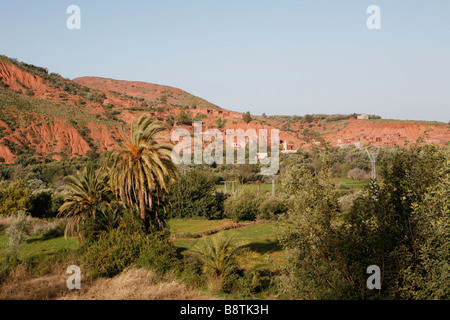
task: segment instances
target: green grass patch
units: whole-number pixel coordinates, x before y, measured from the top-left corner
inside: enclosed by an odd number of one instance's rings
[[[222,226],[229,224],[232,222],[230,219],[216,220],[208,220],[186,219],[173,219],[168,222],[170,230],[172,234],[179,234],[191,232],[191,233],[198,232],[202,232],[210,230]]]
[[[235,191],[240,190],[250,190],[257,191],[259,185],[260,191],[271,191],[272,189],[272,184],[263,183],[263,184],[250,183],[244,184],[235,183],[234,187]],[[220,185],[216,185],[216,191],[224,192],[225,190],[224,184]],[[232,187],[231,183],[227,183],[227,193],[231,193],[232,191]],[[281,184],[277,183],[275,185],[275,189],[279,191],[280,185]]]
[[[60,237],[48,239],[43,238],[41,236],[31,235],[27,240],[25,244],[20,248],[19,252],[19,256],[23,258],[27,257],[43,255],[49,255],[58,253],[58,252],[66,249],[73,250],[77,249],[79,245],[78,239],[73,237],[68,237],[66,240],[64,237]],[[5,254],[8,249],[8,239],[4,233],[0,233],[0,254]]]
[[[283,265],[285,261],[285,253],[279,244],[277,239],[279,234],[277,223],[273,222],[268,222],[262,224],[252,225],[226,230],[210,236],[203,236],[202,238],[194,239],[179,239],[173,240],[173,244],[178,247],[180,252],[187,255],[191,249],[192,251],[197,245],[201,245],[207,237],[215,237],[222,234],[233,238],[233,244],[246,248],[251,252],[249,262],[243,267],[263,268],[273,270],[280,269]],[[191,220],[186,220],[186,222],[191,221],[194,223],[196,222]]]

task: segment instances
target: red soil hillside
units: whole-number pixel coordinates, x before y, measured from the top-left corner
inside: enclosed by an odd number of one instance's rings
[[[214,105],[203,99],[194,96],[180,89],[168,86],[154,84],[150,83],[133,81],[123,81],[97,77],[81,77],[72,80],[79,84],[105,92],[118,92],[127,95],[151,101],[158,101],[169,105],[178,106],[183,106],[203,108],[220,109],[218,106]]]
[[[203,131],[211,128],[230,129],[267,129],[270,136],[270,129],[278,129],[282,147],[287,152],[294,152],[299,148],[308,148],[313,144],[319,144],[327,139],[331,145],[340,146],[352,145],[361,146],[369,144],[387,146],[404,145],[405,139],[412,143],[428,129],[425,142],[444,146],[450,139],[450,126],[444,123],[412,121],[368,120],[313,121],[311,122],[273,117],[255,117],[247,124],[243,119],[243,114],[221,108],[204,100],[177,88],[141,82],[133,82],[91,77],[78,78],[73,81],[64,78],[45,69],[14,60],[0,55],[0,162],[12,163],[19,154],[40,159],[50,158],[55,159],[86,155],[93,151],[98,152],[115,149],[123,139],[121,127],[130,123],[144,114],[164,122],[172,130],[181,127],[193,131],[191,120],[202,120]],[[180,112],[184,113],[187,121],[181,120]]]

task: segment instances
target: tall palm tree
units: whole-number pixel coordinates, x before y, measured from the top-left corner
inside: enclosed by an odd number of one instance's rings
[[[75,230],[81,237],[80,226],[89,216],[94,216],[97,209],[108,202],[111,197],[111,192],[108,183],[108,176],[102,169],[94,169],[92,166],[88,165],[82,171],[78,171],[74,174],[65,178],[65,183],[69,191],[69,195],[65,197],[65,201],[58,211],[58,216],[63,216],[70,219],[69,220],[65,230],[65,238],[69,232],[73,234]]]
[[[174,182],[177,176],[176,168],[171,160],[171,153],[173,146],[161,133],[167,130],[161,123],[143,115],[137,122],[133,122],[131,126],[129,135],[124,134],[125,140],[121,147],[115,151],[113,156],[110,177],[110,183],[115,194],[127,205],[133,206],[140,212],[140,216],[147,231],[151,227],[146,216],[146,210],[152,208],[153,200],[162,198],[168,191],[169,185]],[[157,212],[153,212],[152,222],[157,222],[159,226],[162,230],[162,221],[158,216]]]

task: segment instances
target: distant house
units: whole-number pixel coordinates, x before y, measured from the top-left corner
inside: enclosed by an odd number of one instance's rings
[[[362,120],[368,120],[369,118],[370,117],[366,114],[361,114],[357,116],[357,119]]]

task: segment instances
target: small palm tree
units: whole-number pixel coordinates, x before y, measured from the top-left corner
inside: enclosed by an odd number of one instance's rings
[[[206,283],[210,291],[214,293],[217,293],[223,290],[223,288],[225,277],[233,273],[239,266],[241,258],[247,253],[241,248],[237,247],[232,244],[232,238],[221,235],[215,237],[206,239],[202,246],[198,246],[192,251],[194,256],[199,260],[202,266],[202,270],[206,277]]]
[[[203,245],[199,246],[193,250],[194,255],[198,258],[202,265],[203,273],[217,277],[222,277],[228,275],[239,266],[239,256],[241,252],[240,248],[233,245],[231,237],[217,236],[215,237],[206,239]]]
[[[146,216],[146,209],[152,209],[153,200],[162,198],[168,191],[169,185],[174,182],[177,176],[176,168],[171,160],[171,153],[173,146],[161,133],[167,130],[161,123],[143,115],[138,121],[132,123],[129,136],[125,135],[126,138],[120,149],[116,150],[113,156],[110,177],[111,186],[115,194],[127,205],[133,206],[138,211],[147,231],[150,226]],[[157,213],[158,212],[154,212],[153,222],[156,222],[162,230],[162,222]]]
[[[63,216],[69,219],[65,231],[65,236],[66,238],[68,233],[73,234],[75,230],[81,238],[81,224],[90,216],[95,216],[96,210],[107,203],[111,197],[111,193],[108,184],[108,177],[104,171],[100,169],[95,169],[91,166],[87,165],[82,171],[78,171],[73,175],[69,176],[64,180],[69,191],[69,195],[65,199],[65,201],[58,211],[58,216]]]

